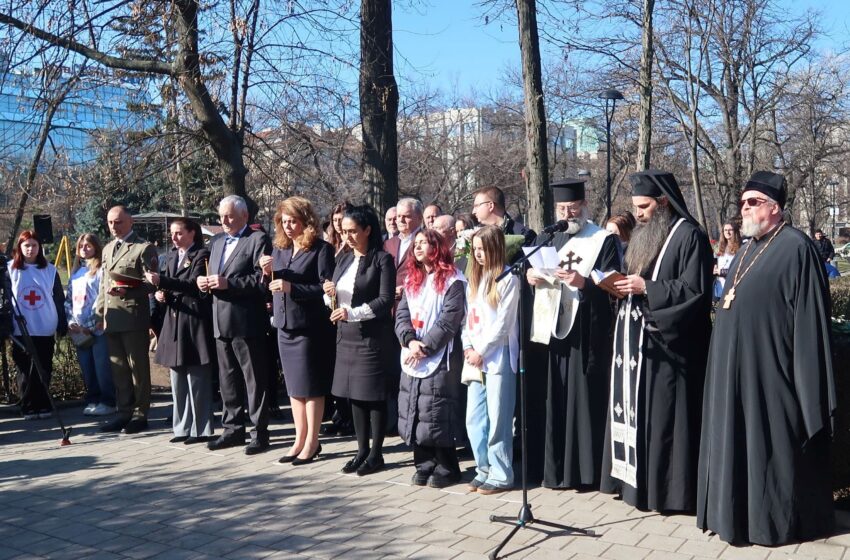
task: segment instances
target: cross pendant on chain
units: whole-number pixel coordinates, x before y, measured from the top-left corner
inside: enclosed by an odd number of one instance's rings
[[[733,286],[726,295],[724,299],[723,309],[730,309],[733,301],[735,298],[735,289]]]

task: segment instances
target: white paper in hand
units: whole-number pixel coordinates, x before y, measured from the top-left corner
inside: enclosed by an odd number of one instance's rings
[[[529,257],[529,263],[535,274],[539,277],[551,283],[555,282],[555,272],[559,267],[560,260],[556,248],[551,246],[545,246]],[[534,247],[522,247],[526,256],[535,249]]]

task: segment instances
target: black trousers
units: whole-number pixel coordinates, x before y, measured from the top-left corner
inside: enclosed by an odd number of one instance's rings
[[[421,473],[435,474],[446,477],[460,477],[460,469],[457,455],[455,447],[447,447],[425,446],[415,443],[413,444],[414,462],[417,471]]]
[[[54,336],[32,336],[32,340],[46,377],[45,384],[41,380],[30,355],[16,344],[12,344],[12,357],[17,369],[17,379],[20,395],[20,405],[22,414],[32,414],[42,412],[48,412],[52,410],[49,399],[48,390],[52,373],[52,366],[55,344]]]
[[[224,436],[245,431],[245,404],[247,398],[249,416],[254,426],[251,432],[252,439],[268,442],[268,382],[267,351],[265,347],[265,337],[254,337],[248,338],[237,337],[216,339],[216,349],[219,365],[220,392],[222,397],[223,409],[222,424]]]

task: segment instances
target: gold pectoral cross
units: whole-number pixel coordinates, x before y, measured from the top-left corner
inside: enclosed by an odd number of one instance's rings
[[[735,289],[733,286],[726,295],[724,299],[723,309],[730,309],[733,301],[735,298]]]

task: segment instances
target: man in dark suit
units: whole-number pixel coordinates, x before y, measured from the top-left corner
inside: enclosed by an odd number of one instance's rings
[[[254,426],[250,442],[244,452],[249,455],[266,451],[269,445],[267,399],[268,375],[267,367],[266,336],[269,321],[265,303],[266,291],[259,262],[261,256],[271,254],[271,245],[268,236],[261,231],[254,231],[247,225],[248,212],[245,200],[237,196],[228,196],[220,202],[219,211],[223,232],[215,236],[210,243],[209,275],[199,277],[197,283],[199,290],[213,295],[213,324],[219,368],[220,388],[223,404],[223,435],[208,444],[209,449],[214,450],[244,445],[245,419],[243,384],[247,391],[248,413]]]
[[[102,329],[106,336],[116,394],[117,418],[102,426],[100,431],[109,432],[123,431],[128,434],[138,433],[148,427],[147,416],[150,405],[151,387],[149,353],[149,331],[151,320],[149,295],[155,291],[155,286],[142,282],[145,271],[158,272],[158,256],[154,247],[133,232],[133,218],[124,206],[115,206],[107,212],[108,227],[114,238],[103,249],[102,254],[104,274],[94,308],[98,329]]]
[[[449,215],[441,215],[435,219],[432,227],[442,235],[447,246],[450,250],[454,260],[455,265],[462,274],[466,275],[466,271],[468,263],[467,253],[458,253],[457,246],[457,232],[455,228],[455,220],[453,216]]]

